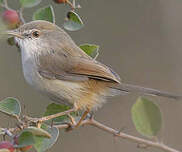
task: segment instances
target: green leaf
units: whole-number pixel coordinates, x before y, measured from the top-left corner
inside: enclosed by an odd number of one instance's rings
[[[76,31],[80,29],[84,26],[83,22],[79,16],[78,14],[77,14],[73,11],[69,11],[67,14],[67,20],[63,25],[64,28],[69,31]]]
[[[28,131],[24,131],[19,135],[18,140],[18,145],[15,147],[20,147],[18,148],[28,146],[30,145],[33,145],[35,142],[34,137],[32,133]]]
[[[8,44],[12,46],[15,45],[14,37],[11,37],[7,39]]]
[[[143,135],[148,137],[152,137],[157,135],[161,128],[162,124],[162,118],[160,110],[158,106],[151,101],[145,98],[139,97],[136,102],[133,106],[131,110],[132,114],[132,119],[136,128],[137,131]]]
[[[80,45],[80,48],[86,53],[90,56],[95,59],[99,54],[98,49],[99,51],[99,46],[98,45],[90,44],[84,44]]]
[[[51,138],[51,135],[46,131],[40,128],[35,127],[31,126],[32,127],[29,127],[23,130],[23,131],[27,132],[31,132],[34,136],[40,136],[48,138]]]
[[[21,5],[21,7],[25,7],[28,8],[33,7],[37,5],[42,1],[40,0],[19,0]]]
[[[33,20],[45,20],[50,22],[55,23],[55,17],[53,8],[50,4],[49,6],[42,8],[38,9],[33,15]]]
[[[0,111],[6,114],[11,115],[20,115],[21,111],[21,107],[19,101],[17,99],[10,97],[5,99],[1,101],[0,102]]]
[[[57,104],[53,103],[49,105],[48,105],[44,114],[44,116],[47,116],[62,112],[69,110],[70,108],[69,106],[61,104]],[[64,115],[59,117],[46,121],[50,123],[51,122],[52,124],[52,120],[54,124],[59,124],[68,123],[70,122],[70,118],[66,115]],[[77,111],[75,112],[71,112],[70,114],[74,119],[77,123],[78,120],[80,120],[82,113],[82,111]]]
[[[67,110],[71,108],[70,107],[66,105],[61,104],[57,104],[53,103],[48,105],[44,114],[44,116],[46,116],[62,112]],[[53,119],[54,124],[55,123],[59,123],[65,121],[63,120],[68,120],[68,118],[65,114],[65,116],[61,116]]]
[[[43,152],[52,147],[55,143],[56,142],[59,135],[59,130],[55,127],[51,127],[44,124],[42,125],[42,129],[46,130],[50,135],[51,133],[51,137],[50,139],[36,136],[34,139],[35,139],[35,143],[34,146],[37,151],[38,152]]]

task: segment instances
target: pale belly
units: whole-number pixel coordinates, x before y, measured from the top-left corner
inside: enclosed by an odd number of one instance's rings
[[[93,80],[91,80],[83,82],[79,82],[67,81],[55,79],[48,79],[40,75],[37,68],[36,60],[40,52],[41,51],[37,51],[37,47],[33,46],[38,46],[43,43],[41,43],[37,44],[36,41],[31,41],[32,44],[30,46],[30,41],[22,41],[18,39],[19,40],[17,40],[21,48],[22,57],[22,61],[23,71],[25,79],[28,83],[29,84],[38,91],[47,96],[54,101],[61,103],[72,105],[72,104],[76,103],[76,106],[80,109],[96,109],[96,108],[101,106],[105,101],[105,97],[108,92],[108,88],[101,82]],[[36,45],[33,44],[35,43]]]
[[[23,72],[25,79],[27,82],[29,84],[38,91],[44,95],[48,96],[51,99],[57,102],[67,104],[72,104],[78,100],[79,100],[80,96],[79,97],[80,91],[81,89],[82,91],[82,86],[78,83],[65,81],[59,80],[52,80],[44,78],[38,73],[36,65],[30,60],[23,60]]]

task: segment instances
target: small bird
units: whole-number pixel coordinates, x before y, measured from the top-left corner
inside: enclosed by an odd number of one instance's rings
[[[62,29],[56,25],[47,21],[37,20],[25,24],[21,26],[15,30],[5,32],[14,37],[19,46],[21,50],[22,62],[24,76],[27,82],[34,88],[40,92],[47,96],[54,101],[61,103],[67,104],[71,104],[77,110],[81,110],[85,111],[80,120],[76,126],[79,126],[81,122],[86,116],[89,112],[94,110],[102,106],[102,104],[106,101],[106,97],[117,95],[118,93],[125,94],[132,92],[135,93],[151,95],[160,96],[176,99],[181,99],[182,96],[173,94],[166,92],[162,92],[154,89],[146,88],[134,85],[126,84],[120,82],[120,78],[117,73],[107,66],[97,61],[89,56],[77,46],[68,34]]]

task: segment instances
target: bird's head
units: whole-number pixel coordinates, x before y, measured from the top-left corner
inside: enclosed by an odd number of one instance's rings
[[[45,48],[47,43],[48,44],[51,45],[55,40],[60,39],[66,35],[64,31],[56,25],[47,21],[39,20],[36,21],[33,21],[25,24],[21,26],[17,29],[9,31],[6,31],[6,34],[13,36],[21,48],[30,46],[35,47],[42,47],[43,44]]]

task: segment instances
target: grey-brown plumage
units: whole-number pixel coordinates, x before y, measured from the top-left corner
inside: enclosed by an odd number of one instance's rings
[[[16,39],[19,44],[22,51],[22,60],[24,76],[28,83],[41,92],[47,95],[52,99],[59,102],[62,100],[65,103],[70,103],[76,105],[80,109],[87,109],[91,110],[101,106],[107,96],[111,96],[117,94],[119,89],[122,92],[127,93],[131,92],[162,96],[177,99],[182,97],[175,95],[169,93],[147,88],[131,85],[120,83],[120,78],[112,69],[105,65],[95,60],[90,57],[79,48],[73,41],[67,33],[60,28],[54,24],[50,23],[46,21],[34,21],[21,26],[18,30],[9,33],[13,35],[12,33],[17,37]]]

